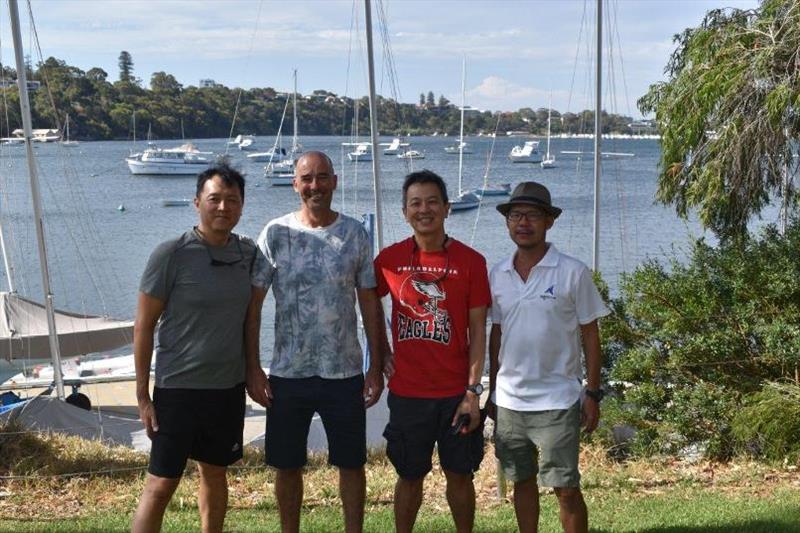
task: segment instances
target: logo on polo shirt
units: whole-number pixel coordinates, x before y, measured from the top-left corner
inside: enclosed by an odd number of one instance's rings
[[[405,279],[400,287],[399,301],[408,313],[398,312],[398,340],[417,339],[424,339],[449,345],[450,335],[450,320],[447,310],[439,307],[440,303],[446,299],[446,293],[443,289],[437,276],[429,272],[416,272]]]
[[[554,293],[554,285],[552,285],[546,289],[543,293],[539,295],[542,300],[551,299],[555,300],[556,298],[555,294]]]

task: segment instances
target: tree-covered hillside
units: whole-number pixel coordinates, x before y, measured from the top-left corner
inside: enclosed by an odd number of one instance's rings
[[[143,138],[150,127],[154,138],[176,138],[181,136],[181,121],[186,138],[228,137],[238,97],[240,103],[234,133],[269,135],[277,133],[287,96],[268,87],[243,90],[217,85],[210,87],[183,86],[167,72],[156,72],[151,77],[148,88],[134,75],[133,60],[129,53],[121,52],[118,81],[112,81],[104,70],[96,67],[85,71],[52,57],[28,71],[29,79],[40,83],[39,89],[31,91],[34,128],[57,128],[70,114],[70,133],[73,138],[96,140],[130,138],[132,134],[132,116],[136,112],[137,138]],[[379,129],[382,134],[392,135],[445,133],[458,134],[460,109],[441,96],[434,102],[433,91],[418,104],[409,104],[379,97]],[[315,90],[309,95],[299,95],[298,111],[300,133],[311,135],[350,135],[352,128],[355,100],[323,90]],[[546,131],[547,109],[524,108],[514,112],[503,112],[499,125],[500,132],[512,130],[541,134]],[[0,135],[5,136],[15,129],[21,127],[17,88],[9,83],[16,79],[15,70],[2,66],[5,89],[0,88],[4,110],[0,118]],[[593,125],[593,111],[563,114],[553,111],[553,133],[589,133]],[[488,133],[495,131],[498,113],[486,112],[467,112],[465,127],[467,134]],[[605,132],[629,132],[630,117],[611,115],[605,119]],[[366,96],[359,99],[359,132],[369,132],[369,116]],[[291,134],[291,120],[287,117],[283,134]]]

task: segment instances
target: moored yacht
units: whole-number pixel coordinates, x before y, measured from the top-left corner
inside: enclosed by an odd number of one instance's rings
[[[539,141],[526,141],[522,147],[518,145],[513,147],[508,157],[515,163],[539,163],[542,159],[539,150]]]
[[[213,163],[213,152],[200,152],[192,143],[187,143],[179,147],[168,149],[159,148],[152,146],[140,153],[129,156],[126,160],[131,173],[135,175],[192,175],[197,174]]]

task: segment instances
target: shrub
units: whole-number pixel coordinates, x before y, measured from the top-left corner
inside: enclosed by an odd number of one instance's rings
[[[787,460],[793,462],[800,460],[800,385],[788,382],[783,383],[769,382],[759,391],[745,398],[744,406],[733,418],[733,433],[741,449],[750,454],[772,460]]]
[[[665,450],[674,452],[687,445],[700,445],[710,457],[724,459],[734,452],[737,443],[732,430],[733,419],[743,404],[743,400],[760,391],[766,382],[795,378],[800,362],[800,262],[796,259],[800,245],[800,224],[795,218],[781,237],[773,226],[756,236],[748,236],[713,247],[700,240],[694,243],[690,257],[685,264],[674,260],[666,266],[651,260],[622,278],[620,299],[613,302],[611,316],[602,322],[605,349],[611,351],[614,363],[608,378],[627,385],[621,389],[622,409],[613,410],[605,420],[609,424],[626,423],[641,430],[635,441],[637,450]]]

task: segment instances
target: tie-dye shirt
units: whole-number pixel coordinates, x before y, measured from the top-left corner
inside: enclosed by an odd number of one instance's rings
[[[363,373],[363,355],[357,338],[356,289],[376,287],[369,236],[363,226],[356,220],[341,214],[329,226],[318,228],[307,227],[298,221],[294,212],[268,222],[256,242],[262,252],[254,268],[253,283],[266,289],[271,287],[276,302],[275,325],[275,341],[270,371],[271,375],[288,378],[320,377],[330,379],[348,378]]]

